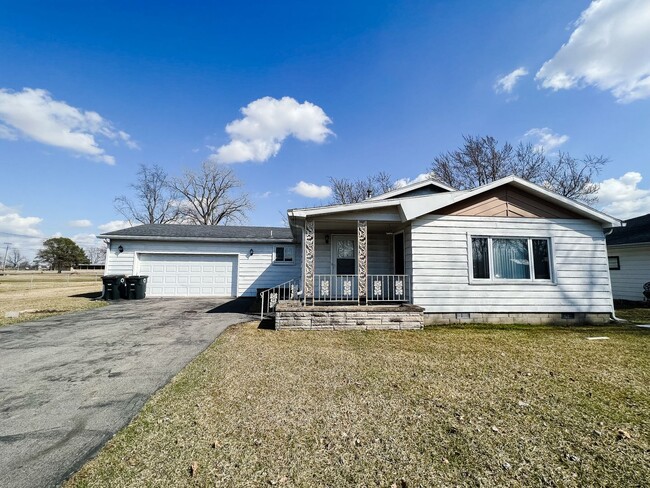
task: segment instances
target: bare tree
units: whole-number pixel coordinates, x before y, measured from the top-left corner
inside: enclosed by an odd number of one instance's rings
[[[130,222],[134,221],[144,224],[163,224],[177,221],[179,217],[179,212],[176,193],[169,184],[169,178],[166,172],[158,165],[149,166],[141,164],[137,174],[138,178],[137,183],[129,185],[134,191],[134,198],[122,195],[114,199],[114,208]]]
[[[91,264],[104,264],[106,259],[106,255],[107,249],[105,244],[101,244],[103,245],[89,247],[85,249],[86,254]]]
[[[247,193],[239,192],[242,184],[230,168],[210,162],[204,162],[198,172],[186,170],[181,177],[173,178],[170,183],[171,187],[183,199],[178,207],[181,218],[184,222],[201,225],[212,225],[238,223],[246,220],[248,211],[252,209],[252,204]]]
[[[591,204],[595,202],[598,186],[594,180],[608,161],[605,157],[588,155],[581,159],[573,158],[567,153],[560,153],[555,157],[548,157],[543,150],[530,144],[521,143],[515,148],[507,142],[500,146],[497,140],[490,136],[477,137],[473,136],[463,136],[464,142],[462,147],[436,156],[430,170],[432,177],[460,190],[475,188],[512,174],[542,186],[561,195]]]
[[[593,181],[600,172],[608,160],[602,156],[594,156],[588,155],[581,159],[577,159],[571,156],[567,153],[560,152],[556,160],[549,168],[545,176],[544,186],[560,194],[569,198],[580,200],[588,204],[593,204],[597,202],[597,193],[599,189],[599,185]]]
[[[11,248],[7,255],[6,262],[7,266],[12,267],[10,268],[18,269],[28,261],[22,254],[18,248]]]
[[[384,172],[380,172],[363,179],[352,180],[345,178],[340,178],[330,177],[329,179],[332,190],[332,195],[331,204],[337,204],[357,203],[366,200],[370,196],[376,196],[394,189],[394,184],[390,175]]]

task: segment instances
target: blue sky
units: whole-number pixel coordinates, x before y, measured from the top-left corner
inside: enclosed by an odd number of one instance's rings
[[[83,245],[91,245],[93,235],[120,225],[122,218],[113,208],[113,197],[128,191],[140,163],[157,163],[174,175],[209,158],[229,163],[256,204],[248,222],[253,225],[278,225],[286,208],[314,205],[326,200],[328,176],[357,178],[382,170],[399,179],[414,179],[427,170],[435,154],[458,147],[464,134],[489,135],[516,143],[524,138],[544,145],[549,151],[566,150],[578,156],[588,153],[606,155],[612,161],[603,172],[600,207],[623,218],[650,212],[649,153],[650,99],[650,8],[645,0],[478,1],[324,2],[79,2],[0,2],[0,161],[3,182],[0,193],[0,240],[22,247],[28,255],[46,236],[73,236]],[[267,123],[251,132],[249,121]],[[225,126],[244,118],[230,134]]]

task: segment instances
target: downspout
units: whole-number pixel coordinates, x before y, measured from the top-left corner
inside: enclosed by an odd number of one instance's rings
[[[627,321],[623,319],[616,317],[614,304],[613,293],[611,282],[611,275],[608,269],[608,278],[610,287],[610,291],[612,291],[611,310],[610,316],[612,321],[619,323],[627,323]],[[614,229],[612,226],[608,231],[604,232],[605,238],[610,235],[611,235]],[[606,252],[607,248],[606,246]]]

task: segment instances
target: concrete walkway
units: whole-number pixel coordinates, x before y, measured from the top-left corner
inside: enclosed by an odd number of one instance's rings
[[[234,301],[207,299],[147,299],[117,302],[101,309],[76,313],[0,328],[0,487],[14,488],[58,486],[102,447],[104,443],[133,418],[152,394],[167,383],[176,373],[208,346],[230,325],[255,318],[245,314],[246,302],[241,307]]]

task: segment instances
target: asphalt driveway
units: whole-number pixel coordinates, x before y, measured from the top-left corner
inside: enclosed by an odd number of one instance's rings
[[[42,487],[57,486],[75,471],[109,439],[132,419],[151,395],[165,384],[182,368],[215,340],[218,335],[230,325],[252,319],[246,313],[248,302],[207,299],[147,299],[138,301],[121,301],[100,309],[81,312],[0,328],[0,488]]]

